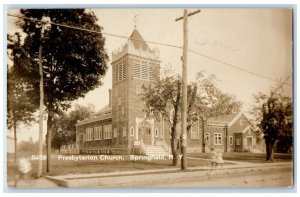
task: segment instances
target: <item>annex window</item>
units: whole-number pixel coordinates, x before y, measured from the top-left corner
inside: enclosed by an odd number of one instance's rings
[[[233,136],[229,136],[229,144],[232,145],[233,145]]]
[[[103,128],[104,135],[104,139],[112,139],[112,125],[110,124],[108,125],[104,125]]]
[[[191,126],[191,139],[200,139],[200,137],[199,124],[198,120],[196,124]]]
[[[253,140],[252,136],[247,136],[246,139],[246,145],[251,146],[253,145]]]
[[[205,134],[205,143],[206,145],[210,145],[210,136],[207,132],[207,134]]]
[[[87,128],[86,131],[86,139],[85,137],[86,141],[92,141],[93,139],[93,128]]]
[[[214,133],[214,145],[222,145],[222,134],[220,133]]]

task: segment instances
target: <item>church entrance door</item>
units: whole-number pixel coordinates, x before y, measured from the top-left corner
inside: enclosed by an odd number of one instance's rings
[[[138,128],[139,130],[139,132],[138,137],[139,135],[139,140],[141,140],[145,143],[143,144],[150,145],[151,143],[151,124],[145,121],[144,121],[140,123]]]

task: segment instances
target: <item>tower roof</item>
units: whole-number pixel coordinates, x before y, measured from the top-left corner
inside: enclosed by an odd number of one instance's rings
[[[137,29],[134,29],[134,30],[128,40],[128,42],[132,42],[135,48],[138,49],[146,50],[150,48],[149,47],[140,34]]]

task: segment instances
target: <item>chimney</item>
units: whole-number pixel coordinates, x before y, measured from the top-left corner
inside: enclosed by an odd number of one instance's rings
[[[236,114],[240,112],[238,111],[237,107],[233,107],[232,112],[231,110],[232,114]]]
[[[111,89],[107,90],[109,91],[109,107],[111,107],[112,97]]]

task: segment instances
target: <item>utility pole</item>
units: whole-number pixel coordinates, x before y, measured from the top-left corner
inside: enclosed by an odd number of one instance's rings
[[[44,100],[44,95],[43,76],[42,56],[42,54],[43,44],[45,31],[49,30],[51,26],[45,24],[50,21],[50,18],[48,17],[42,17],[41,28],[41,36],[39,50],[39,68],[40,82],[39,87],[40,85],[40,97],[39,116],[39,145],[38,156],[39,154],[38,164],[37,177],[40,177],[42,173],[42,164],[43,146],[43,121],[45,109]]]
[[[188,16],[191,16],[200,12],[200,10],[198,10],[194,12],[188,14],[188,12],[185,8],[183,17],[178,18],[174,21],[178,21],[182,19],[183,19],[183,35],[184,39],[183,48],[183,54],[182,59],[183,63],[182,68],[182,106],[181,117],[182,121],[181,126],[181,150],[182,154],[181,163],[181,169],[183,170],[187,169],[187,59],[188,39]]]
[[[38,168],[37,177],[40,177],[42,173],[42,162],[43,146],[43,123],[44,105],[44,94],[43,79],[43,75],[42,56],[42,47],[43,49],[42,43],[44,27],[44,25],[42,22],[41,39],[39,49],[39,66],[40,84],[39,82],[40,90],[40,97],[39,116],[39,149],[38,156],[39,154],[38,164]]]

